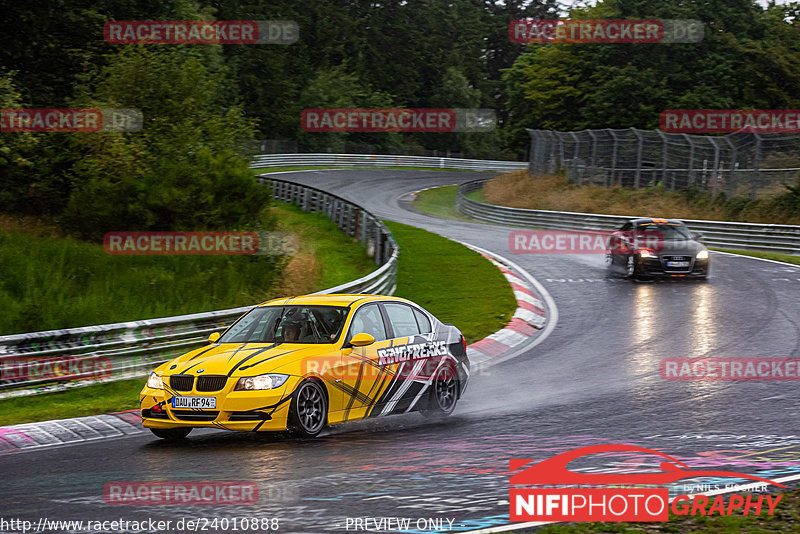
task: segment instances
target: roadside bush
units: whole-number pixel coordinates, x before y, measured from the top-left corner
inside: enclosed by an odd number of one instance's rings
[[[255,123],[244,116],[241,108],[230,101],[227,73],[212,49],[201,49],[180,46],[155,49],[140,47],[122,49],[90,85],[94,88],[78,99],[81,106],[135,108],[142,111],[144,122],[142,132],[78,134],[71,136],[71,152],[82,155],[69,171],[73,190],[60,221],[66,230],[82,239],[97,240],[110,230],[225,230],[253,227],[258,214],[268,203],[268,191],[254,181],[246,160],[237,152],[244,142],[254,139]]]

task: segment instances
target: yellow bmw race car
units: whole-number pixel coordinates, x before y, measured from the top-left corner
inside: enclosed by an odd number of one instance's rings
[[[192,351],[159,366],[152,372],[140,394],[142,424],[162,439],[181,439],[194,428],[204,427],[244,431],[286,431],[302,437],[314,437],[327,425],[373,417],[416,411],[439,416],[452,413],[468,382],[469,366],[464,337],[456,327],[441,322],[411,301],[387,296],[334,294],[278,299],[256,306],[233,323],[222,335],[215,332],[209,336],[210,345]]]

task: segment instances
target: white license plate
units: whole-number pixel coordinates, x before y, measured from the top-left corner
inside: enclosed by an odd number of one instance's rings
[[[688,267],[691,263],[687,261],[669,261],[665,264],[669,267]]]
[[[177,396],[172,398],[172,403],[171,401],[172,408],[206,409],[212,409],[216,408],[216,397],[189,397]]]

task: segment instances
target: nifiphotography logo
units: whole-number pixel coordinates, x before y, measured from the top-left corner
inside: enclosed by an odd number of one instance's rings
[[[658,451],[637,446],[621,444],[608,444],[582,447],[536,463],[511,477],[509,490],[510,520],[515,522],[526,521],[632,521],[643,522],[668,521],[670,510],[677,515],[731,515],[739,510],[745,515],[759,515],[764,507],[771,516],[783,495],[731,495],[727,502],[724,495],[717,495],[711,502],[706,495],[679,495],[670,502],[668,488],[660,486],[684,479],[700,477],[726,477],[752,480],[767,485],[786,486],[757,476],[730,471],[695,470],[674,458]],[[567,464],[590,454],[631,452],[651,454],[667,460],[660,463],[660,472],[620,474],[584,473],[567,470]],[[513,459],[510,466],[512,472],[532,461],[523,459]],[[548,486],[614,486],[610,487],[552,487],[542,488],[520,487],[537,485]]]

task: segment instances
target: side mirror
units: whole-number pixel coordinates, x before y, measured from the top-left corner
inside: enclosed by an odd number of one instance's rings
[[[704,234],[700,232],[692,232],[692,236],[694,239],[695,240],[701,240],[704,238]]]
[[[371,335],[366,333],[358,333],[353,336],[349,342],[349,345],[357,347],[369,346],[375,342],[375,338]]]
[[[212,332],[208,337],[208,342],[212,344],[217,342],[220,338],[221,336],[219,332]]]

